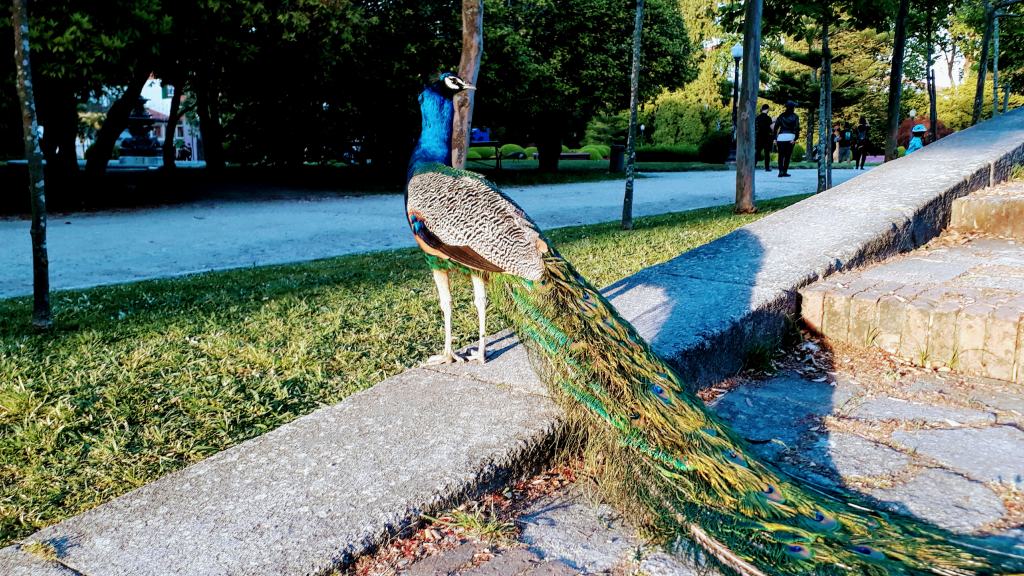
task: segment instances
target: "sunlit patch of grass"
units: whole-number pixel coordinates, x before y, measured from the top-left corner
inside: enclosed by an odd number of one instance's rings
[[[30,327],[31,302],[27,298],[0,300],[0,545],[103,502],[242,441],[275,428],[322,405],[329,405],[421,362],[441,347],[442,329],[433,286],[422,255],[417,250],[399,250],[290,265],[245,269],[53,294],[54,330],[44,334]],[[759,214],[736,216],[725,206],[636,219],[633,232],[622,232],[616,223],[552,230],[550,238],[596,285],[604,285],[705,243],[803,197],[762,201]],[[456,305],[455,334],[468,345],[477,329],[468,279],[458,279],[453,288]],[[489,328],[494,332],[502,327],[496,320]]]

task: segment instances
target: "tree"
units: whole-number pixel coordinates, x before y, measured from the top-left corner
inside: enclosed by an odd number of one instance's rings
[[[635,171],[637,119],[637,115],[641,53],[642,42],[641,37],[643,21],[644,0],[637,0],[632,41],[632,65],[630,81],[630,113],[626,153],[626,179],[621,228],[627,230],[632,230],[632,208]]]
[[[462,0],[463,45],[459,71],[459,77],[475,85],[478,80],[481,55],[483,48],[483,0]],[[464,168],[470,132],[475,94],[475,90],[468,90],[456,97],[452,144],[453,166],[457,168]]]
[[[736,189],[735,212],[740,213],[751,213],[756,211],[754,171],[756,167],[755,136],[755,120],[760,80],[760,45],[762,6],[762,0],[746,0],[743,45],[743,79],[740,90],[739,107],[739,116],[737,128]]]
[[[500,126],[503,140],[536,143],[539,149],[542,170],[556,171],[563,141],[580,142],[588,122],[594,115],[628,109],[630,91],[629,76],[620,72],[629,68],[631,53],[628,39],[632,37],[634,8],[626,3],[601,0],[533,0],[509,3],[503,0],[492,0],[488,4],[487,51],[481,73],[481,85],[487,85],[486,99],[481,91],[477,112],[481,123]],[[665,88],[679,87],[693,77],[691,47],[677,0],[645,0],[641,73],[638,102],[649,101]]]
[[[899,0],[898,12],[895,20],[894,45],[891,63],[890,82],[887,114],[888,118],[888,127],[886,143],[885,160],[889,161],[898,158],[897,145],[897,135],[900,118],[900,101],[902,93],[903,69],[906,43],[907,19],[909,11],[909,0]]]
[[[32,220],[30,235],[32,239],[34,300],[32,322],[38,328],[49,328],[51,324],[51,315],[49,295],[48,255],[46,241],[46,205],[43,172],[42,152],[40,146],[34,94],[27,0],[14,0],[12,10],[12,25],[14,30],[15,56],[19,100],[21,105],[25,156],[28,163],[29,187],[31,198]]]

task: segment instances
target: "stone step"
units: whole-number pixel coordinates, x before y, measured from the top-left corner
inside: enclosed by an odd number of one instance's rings
[[[941,239],[925,248],[857,271],[834,275],[801,290],[801,316],[806,324],[829,339],[863,347],[875,346],[918,365],[931,368],[945,367],[960,373],[1024,384],[1024,246],[1011,240],[984,238],[947,246]]]
[[[1024,239],[1024,182],[1016,182],[992,188],[984,189],[953,201],[951,215],[950,228],[962,232],[976,232],[998,236]]]

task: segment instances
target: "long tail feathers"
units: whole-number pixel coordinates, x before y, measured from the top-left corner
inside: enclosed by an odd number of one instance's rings
[[[1024,572],[1024,558],[975,546],[933,526],[859,506],[851,495],[849,502],[808,488],[764,465],[749,453],[743,441],[688,391],[675,371],[657,356],[635,330],[571,265],[553,250],[545,258],[546,275],[543,282],[532,282],[510,275],[496,275],[492,281],[492,296],[539,362],[541,375],[568,408],[592,424],[596,437],[613,438],[618,445],[610,448],[633,454],[630,481],[642,485],[635,495],[654,525],[679,535],[686,535],[723,564],[742,574],[943,574],[1007,574]]]

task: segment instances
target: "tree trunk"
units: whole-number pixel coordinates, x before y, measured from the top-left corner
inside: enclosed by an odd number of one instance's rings
[[[105,172],[118,138],[123,131],[127,128],[129,115],[140,97],[141,91],[151,72],[147,70],[142,73],[138,73],[128,86],[123,94],[113,103],[108,111],[86,164],[86,173],[92,176],[100,176]]]
[[[163,168],[170,170],[175,168],[176,153],[175,142],[175,132],[179,121],[180,113],[180,105],[181,95],[179,91],[181,87],[180,83],[172,85],[174,90],[171,103],[171,106],[166,127],[166,132],[162,150],[163,156]]]
[[[478,79],[481,55],[483,47],[483,0],[462,0],[463,43],[459,71],[459,77],[475,86]],[[452,165],[456,168],[465,168],[475,97],[475,90],[467,90],[455,98],[455,114],[453,123],[452,146]]]
[[[819,94],[818,125],[819,138],[818,147],[819,151],[817,165],[817,192],[822,192],[828,189],[827,167],[831,156],[831,133],[828,114],[828,85],[826,72],[830,69],[830,61],[826,67],[826,62],[830,60],[828,45],[829,23],[826,19],[822,24],[822,73]]]
[[[993,103],[992,117],[995,118],[999,113],[999,16],[998,12],[993,15],[993,21],[992,25],[993,31]]]
[[[762,6],[762,0],[746,0],[743,45],[743,73],[739,101],[739,117],[737,127],[736,184],[735,213],[752,213],[756,211],[754,172],[756,168],[755,131],[755,121],[760,75],[760,57]]]
[[[1009,83],[1004,83],[1004,87],[1003,104],[1002,112],[1005,114],[1008,110],[1008,105],[1010,93],[1010,87]]]
[[[540,118],[541,131],[537,141],[539,160],[539,169],[541,172],[554,173],[558,171],[559,161],[561,153],[562,133],[562,126],[559,119],[552,117]]]
[[[988,57],[989,45],[993,31],[994,17],[994,10],[988,0],[984,0],[985,20],[981,51],[978,63],[978,71],[976,89],[972,117],[972,125],[977,124],[981,119],[983,108],[985,81],[988,63]]]
[[[887,115],[888,123],[888,129],[886,138],[885,161],[891,161],[898,157],[897,150],[898,146],[897,139],[900,120],[900,111],[904,62],[906,41],[906,32],[909,7],[909,0],[900,0],[895,26],[895,33],[894,46],[891,65]]]
[[[953,43],[950,54],[944,53],[947,69],[947,74],[950,81],[950,85],[954,87],[957,85],[954,72],[956,59],[956,47]]]
[[[930,140],[933,142],[937,140],[937,113],[936,90],[934,67],[933,27],[934,23],[933,15],[931,6],[929,6],[926,15],[926,42],[927,46],[926,65],[926,72],[927,90],[929,101],[929,120]]]
[[[17,89],[21,107],[25,154],[28,165],[29,185],[32,219],[30,234],[32,242],[33,262],[33,292],[34,300],[32,322],[34,326],[45,329],[51,326],[51,314],[49,296],[48,258],[46,240],[46,209],[42,155],[40,147],[31,68],[27,0],[14,0],[12,12],[12,23],[14,31]]]
[[[208,170],[213,171],[219,171],[224,169],[225,165],[222,128],[220,124],[217,96],[205,77],[201,77],[196,87],[197,107],[197,112],[200,122],[200,128],[203,144],[204,159]]]
[[[635,171],[638,96],[639,84],[641,49],[641,35],[643,22],[644,0],[637,0],[636,7],[632,51],[630,114],[626,153],[626,180],[621,225],[624,230],[632,230],[632,211]]]
[[[804,161],[809,162],[813,161],[814,143],[814,128],[816,117],[814,108],[808,108],[807,111],[806,127],[805,132],[805,156]]]
[[[826,125],[830,135],[832,134],[831,128],[833,124],[832,97],[833,86],[832,63],[832,56],[829,43],[829,39],[826,33],[823,44],[823,82],[825,86],[826,121]],[[833,185],[832,179],[833,161],[833,154],[830,153],[827,158],[826,181],[826,189],[830,189]],[[831,152],[833,141],[830,136],[829,148]]]

